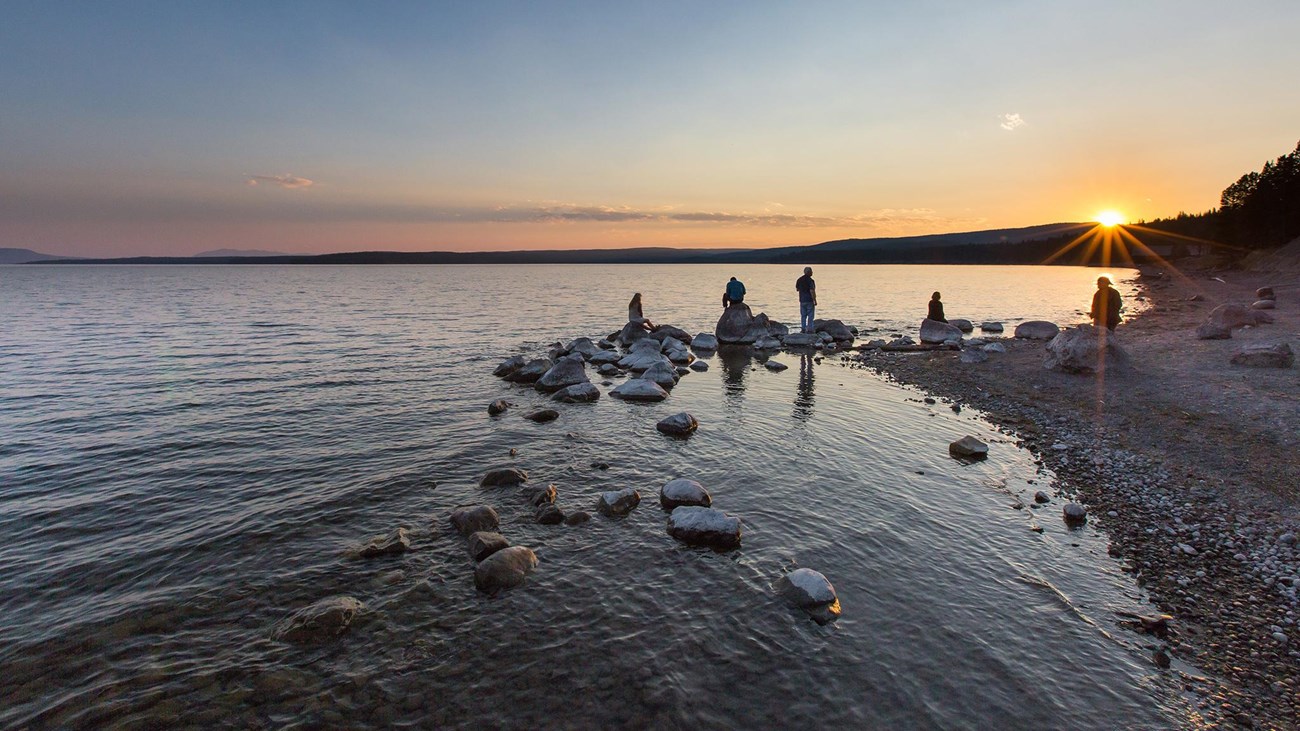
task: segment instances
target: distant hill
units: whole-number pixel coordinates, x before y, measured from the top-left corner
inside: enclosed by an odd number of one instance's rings
[[[16,264],[49,261],[62,261],[75,259],[72,257],[68,257],[46,254],[27,249],[15,248],[0,248],[0,264]]]
[[[291,256],[284,252],[251,249],[247,250],[241,249],[218,249],[195,254],[193,258],[224,257],[256,257],[279,256]]]

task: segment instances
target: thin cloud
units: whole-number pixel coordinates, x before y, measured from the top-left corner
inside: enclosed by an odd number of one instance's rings
[[[550,222],[555,223],[595,222],[713,224],[732,226],[807,228],[846,228],[917,223],[934,223],[944,220],[931,209],[881,209],[848,216],[827,216],[765,212],[689,211],[644,210],[627,207],[582,206],[565,204],[534,207],[503,207],[494,209],[480,217],[469,211],[463,211],[458,219],[505,223]]]
[[[268,184],[277,186],[286,189],[300,189],[310,187],[314,185],[314,181],[306,178],[296,176],[289,174],[283,175],[248,175],[246,179],[246,185],[251,186],[257,186],[263,184]]]
[[[1016,113],[1008,113],[1003,115],[999,118],[1001,121],[999,126],[1003,129],[1009,131],[1013,131],[1027,124],[1020,114]]]

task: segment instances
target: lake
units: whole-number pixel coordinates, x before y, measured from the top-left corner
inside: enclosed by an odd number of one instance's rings
[[[797,326],[797,266],[512,265],[439,267],[0,266],[0,595],[7,621],[0,625],[0,726],[123,727],[858,728],[1175,728],[1190,716],[1176,681],[1154,668],[1144,638],[1118,626],[1114,611],[1153,612],[1094,529],[1068,530],[1060,519],[1061,499],[1037,509],[1031,495],[1052,480],[1027,452],[981,419],[827,358],[780,352],[788,371],[770,373],[747,349],[699,354],[711,369],[686,375],[663,403],[560,404],[558,420],[538,425],[520,416],[547,396],[490,375],[502,358],[620,329],[632,291],[643,292],[647,318],[694,332],[712,332],[728,276],[744,280],[753,309]],[[1083,322],[1099,270],[1067,267],[818,266],[819,314],[861,328],[865,338],[915,332],[932,291],[942,290],[949,318],[1004,321]],[[491,597],[476,591],[464,541],[446,523],[452,507],[494,504],[510,541],[535,549],[541,563],[524,585]],[[668,536],[656,492],[676,476],[700,480],[718,508],[744,521],[742,548],[726,552],[686,546]],[[537,484],[555,483],[562,509],[593,511],[599,491],[635,486],[645,499],[626,519],[597,516],[581,526],[541,526],[514,488],[479,488],[479,477],[499,466],[522,466]],[[368,607],[347,633],[325,642],[292,645],[271,639],[275,624],[310,602],[343,593]],[[844,612],[823,627],[781,600],[770,585],[795,566],[817,569],[835,584]],[[348,549],[400,525],[411,528],[412,548],[400,556],[360,560]],[[969,433],[990,444],[989,459],[971,464],[949,458],[947,443]],[[702,424],[689,440],[656,432],[657,420],[685,409]],[[490,418],[486,405],[501,397],[517,406]],[[1129,302],[1135,271],[1114,272]]]

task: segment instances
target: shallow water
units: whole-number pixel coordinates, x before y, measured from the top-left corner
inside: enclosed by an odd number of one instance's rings
[[[789,370],[769,373],[745,350],[708,356],[709,372],[686,375],[666,403],[561,404],[559,421],[535,425],[519,415],[546,397],[489,375],[504,356],[621,327],[631,290],[644,292],[647,317],[695,332],[711,331],[727,276],[745,280],[751,306],[785,322],[797,321],[796,268],[754,266],[238,267],[0,267],[0,598],[8,621],[0,625],[0,726],[474,726],[535,728],[847,725],[854,728],[1152,728],[1180,726],[1186,712],[1176,687],[1154,669],[1142,638],[1116,627],[1113,610],[1141,611],[1140,592],[1106,555],[1104,536],[1062,526],[1059,501],[1035,510],[1031,495],[1050,481],[1024,452],[978,419],[827,359],[780,353]],[[883,334],[914,330],[931,290],[942,289],[950,318],[1080,322],[1098,271],[1074,268],[818,266],[820,313]],[[451,507],[480,502],[496,505],[510,540],[535,548],[542,563],[524,586],[491,598],[475,591],[464,542],[445,525]],[[720,509],[744,519],[744,547],[726,554],[683,546],[666,535],[656,490],[679,475],[702,481]],[[515,489],[476,487],[485,469],[513,464],[558,487],[562,509],[593,511],[597,492],[632,485],[645,499],[629,517],[569,527],[537,525]],[[369,611],[346,635],[299,647],[270,640],[272,626],[301,605],[342,592],[363,600]],[[816,568],[836,585],[845,614],[824,628],[776,598],[769,585],[796,565]],[[349,558],[349,546],[401,524],[413,528],[413,550],[397,558]],[[946,444],[966,433],[992,444],[989,460],[967,465],[947,457]],[[657,434],[655,421],[682,409],[700,418],[700,431],[685,441]],[[494,420],[484,406],[500,396],[519,406]]]

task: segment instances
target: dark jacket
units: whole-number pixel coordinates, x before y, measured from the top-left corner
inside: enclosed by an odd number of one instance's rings
[[[1109,329],[1113,330],[1120,321],[1120,310],[1122,306],[1122,300],[1117,290],[1109,286],[1104,289],[1099,289],[1095,292],[1092,302],[1090,317],[1096,325],[1104,325]]]
[[[929,302],[928,315],[927,314],[928,319],[946,323],[947,321],[945,317],[942,302],[938,300],[931,299]]]

